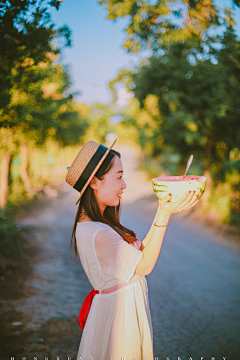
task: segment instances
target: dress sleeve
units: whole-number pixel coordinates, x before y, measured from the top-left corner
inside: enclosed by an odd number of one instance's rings
[[[107,229],[98,231],[95,238],[95,247],[97,256],[106,280],[111,280],[115,278],[119,279],[127,283],[131,279],[133,275],[137,265],[141,258],[143,254],[140,250],[126,242],[116,231]]]

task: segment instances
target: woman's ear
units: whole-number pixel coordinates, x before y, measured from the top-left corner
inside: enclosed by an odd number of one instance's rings
[[[95,175],[90,182],[90,184],[89,184],[92,189],[97,189],[97,183]]]

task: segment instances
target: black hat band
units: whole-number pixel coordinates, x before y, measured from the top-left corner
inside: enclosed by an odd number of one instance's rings
[[[100,145],[97,150],[96,152],[91,159],[77,181],[73,187],[75,189],[80,192],[83,188],[91,175],[101,159],[108,149],[108,148],[102,145]],[[113,154],[112,157],[114,156]]]

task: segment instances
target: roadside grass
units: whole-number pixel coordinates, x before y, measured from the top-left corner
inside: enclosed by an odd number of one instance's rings
[[[29,261],[29,257],[27,251],[27,244],[15,222],[16,208],[9,202],[4,209],[0,209],[0,283],[1,287],[0,298],[5,300],[17,297],[20,294],[24,292],[24,282],[31,273],[31,269]]]

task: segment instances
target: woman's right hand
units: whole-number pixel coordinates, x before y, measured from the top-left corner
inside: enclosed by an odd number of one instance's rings
[[[171,194],[166,196],[161,200],[159,198],[159,213],[164,213],[168,215],[170,215],[174,213],[180,212],[189,208],[196,205],[198,201],[198,197],[191,191],[192,192],[187,191],[178,201],[169,203],[169,199],[170,200],[172,196]]]

